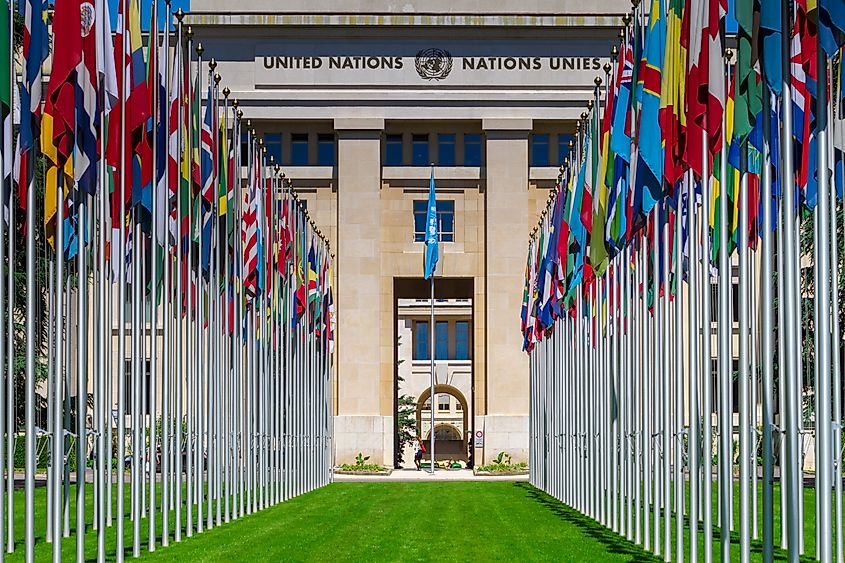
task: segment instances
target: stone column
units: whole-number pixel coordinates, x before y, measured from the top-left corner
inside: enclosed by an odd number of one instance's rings
[[[380,239],[381,133],[384,127],[384,119],[338,118],[333,123],[338,133],[337,264],[337,409],[335,425],[336,464],[350,462],[360,452],[377,464],[393,454],[385,451],[385,427],[390,425],[380,413],[380,335],[381,306]]]
[[[527,356],[521,351],[522,341],[518,326],[521,307],[529,222],[528,209],[528,135],[533,126],[532,119],[484,119],[482,126],[486,133],[486,215],[485,238],[486,274],[486,410],[483,423],[485,434],[484,462],[488,462],[501,451],[508,452],[515,461],[528,459],[529,366]]]

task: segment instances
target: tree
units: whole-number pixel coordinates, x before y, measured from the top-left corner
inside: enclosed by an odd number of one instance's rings
[[[397,406],[397,421],[398,445],[395,455],[395,468],[401,468],[403,463],[403,451],[406,445],[416,437],[416,398],[410,395],[405,394],[398,397]],[[397,376],[398,383],[402,383],[405,379],[398,375]],[[401,343],[401,335],[397,340],[397,348]],[[402,364],[404,360],[399,359],[398,365]]]
[[[8,267],[12,268],[14,283],[14,305],[12,313],[13,329],[13,354],[11,358],[14,376],[15,423],[19,427],[24,425],[25,413],[26,329],[25,324],[27,291],[25,227],[26,214],[15,200],[16,190],[12,188],[11,206],[14,219],[15,253],[9,262],[0,268],[4,280],[8,281]],[[45,351],[48,336],[47,307],[48,260],[45,232],[40,220],[43,216],[45,165],[43,158],[40,154],[34,159],[35,209],[36,224],[34,228],[36,256],[35,295],[36,310],[35,347],[37,352],[35,380],[36,387],[48,378]],[[15,11],[14,28],[14,48],[16,55],[20,59],[24,24],[22,16]],[[36,395],[36,418],[42,421],[47,402],[40,395]],[[8,311],[8,299],[9,289],[7,285],[2,304],[4,312]],[[5,337],[6,331],[5,325],[0,331]]]

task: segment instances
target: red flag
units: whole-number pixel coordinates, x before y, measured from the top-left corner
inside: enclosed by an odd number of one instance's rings
[[[53,22],[54,45],[53,50],[53,64],[47,92],[48,103],[46,109],[53,117],[53,143],[57,149],[57,166],[62,167],[72,153],[75,127],[75,110],[76,68],[82,59],[82,41],[81,0],[56,0]]]

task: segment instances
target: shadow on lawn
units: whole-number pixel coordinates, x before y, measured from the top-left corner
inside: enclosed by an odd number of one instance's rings
[[[630,562],[641,563],[661,562],[663,560],[644,551],[633,543],[620,536],[591,519],[572,509],[536,488],[526,482],[519,482],[514,485],[524,491],[526,495],[561,519],[578,527],[586,534],[604,545],[608,552],[630,557]]]
[[[513,484],[533,500],[538,503],[563,520],[577,526],[587,535],[595,539],[604,545],[609,553],[631,556],[630,561],[635,563],[654,562],[661,562],[662,558],[650,554],[632,542],[619,535],[590,518],[571,508],[526,482],[520,482]],[[713,526],[713,541],[714,557],[719,557],[720,528]],[[775,547],[773,555],[773,561],[784,561],[788,559],[786,551]],[[762,555],[762,542],[758,540],[752,540],[750,547],[752,554]],[[730,535],[730,543],[739,546],[740,540],[738,531],[732,531]],[[807,563],[815,560],[809,554],[801,556],[800,561]],[[689,533],[688,523],[684,524],[685,533]]]

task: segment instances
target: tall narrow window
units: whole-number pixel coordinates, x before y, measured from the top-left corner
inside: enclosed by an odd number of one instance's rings
[[[438,134],[438,166],[455,166],[456,162],[456,149],[455,151],[456,138],[456,134]]]
[[[401,166],[403,163],[403,136],[400,134],[390,134],[386,136],[385,143],[385,166]]]
[[[431,163],[429,156],[429,134],[414,134],[412,137],[412,166],[427,166]]]
[[[545,167],[549,166],[549,158],[550,154],[549,147],[549,134],[531,134],[531,165],[535,167]]]
[[[318,134],[317,147],[317,164],[320,166],[334,166],[336,163],[335,138],[334,134],[328,133],[330,134]]]
[[[437,321],[435,325],[435,358],[438,360],[449,360],[448,341],[448,321]]]
[[[430,360],[429,334],[429,323],[425,321],[417,321],[414,325],[414,360]]]
[[[455,360],[467,360],[468,358],[469,344],[468,321],[457,321],[455,324]]]
[[[274,157],[275,162],[281,164],[282,162],[282,133],[266,133],[264,136],[264,141],[267,148],[268,159],[270,156]]]
[[[569,156],[570,152],[569,144],[570,140],[574,140],[574,135],[570,134],[558,134],[557,137],[557,164],[558,166],[562,165],[565,159]]]
[[[464,166],[481,166],[481,135],[476,133],[463,135],[464,145]]]
[[[307,132],[302,134],[293,134],[291,137],[291,165],[296,166],[307,166],[309,163],[308,136]]]

